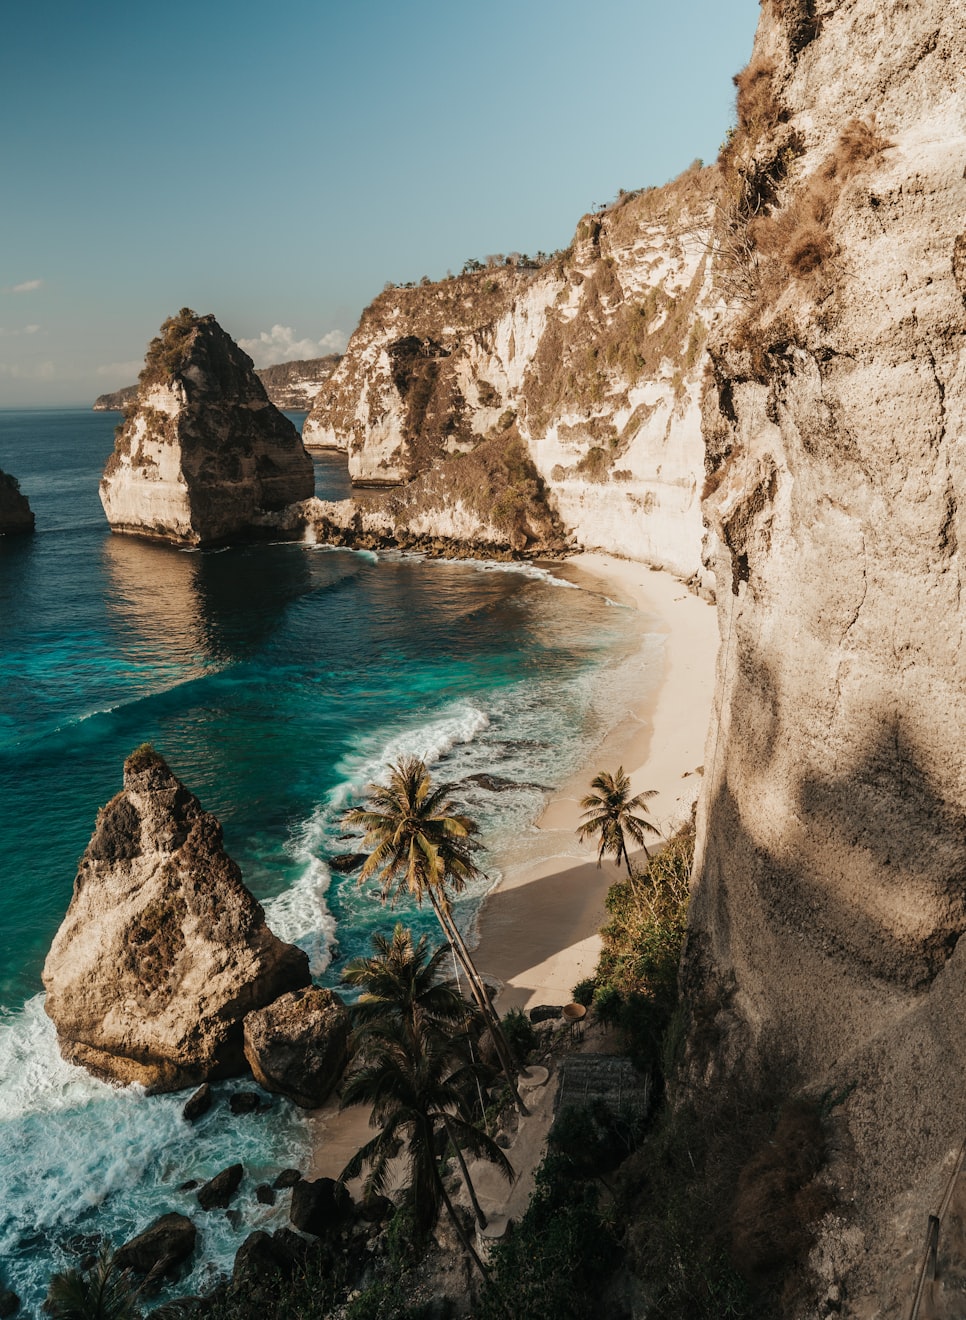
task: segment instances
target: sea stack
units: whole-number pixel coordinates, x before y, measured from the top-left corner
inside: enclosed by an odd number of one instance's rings
[[[100,497],[112,531],[192,545],[210,545],[258,534],[258,516],[311,496],[314,490],[313,465],[295,428],[270,401],[250,359],[222,329],[212,315],[199,316],[186,307],[162,324],[161,333],[149,346],[134,402],[128,406],[100,484]]]
[[[27,499],[20,491],[18,481],[12,475],[0,470],[0,535],[10,535],[34,532],[35,520]]]
[[[245,887],[237,866],[223,849],[221,827],[151,748],[144,746],[125,761],[123,789],[100,811],[91,841],[81,859],[70,906],[45,962],[46,1010],[56,1026],[62,1055],[101,1077],[124,1084],[137,1081],[153,1091],[174,1090],[246,1071],[242,1023],[246,1014],[310,983],[307,955],[275,937],[266,924],[262,908]]]

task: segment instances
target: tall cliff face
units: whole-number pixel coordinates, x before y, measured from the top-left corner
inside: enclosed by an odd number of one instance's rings
[[[368,308],[344,356],[305,424],[304,442],[347,448],[351,476],[357,485],[396,485],[424,478],[424,492],[418,499],[428,525],[458,530],[462,521],[449,492],[446,464],[508,434],[524,446],[565,534],[582,547],[604,549],[667,567],[686,577],[699,575],[702,528],[698,492],[703,474],[700,400],[705,330],[713,302],[707,242],[718,172],[694,168],[667,187],[624,196],[605,212],[583,218],[571,248],[537,269],[500,266],[414,289],[389,289]]]
[[[687,978],[707,998],[703,1037],[692,1039],[692,1084],[712,1089],[734,1069],[753,1079],[768,1064],[789,1087],[846,1092],[832,1174],[855,1222],[847,1231],[828,1220],[826,1268],[843,1282],[854,1314],[896,1314],[905,1243],[896,1233],[907,1210],[917,1252],[927,1213],[941,1198],[941,1164],[966,1136],[966,940],[966,675],[961,548],[966,528],[964,297],[966,293],[966,12],[945,0],[841,0],[814,4],[765,0],[752,62],[738,81],[740,125],[726,154],[717,279],[733,306],[710,340],[713,375],[705,406],[708,472],[706,514],[713,527],[722,645],[701,815]],[[877,1302],[864,1312],[856,1299],[877,1289]]]
[[[250,360],[210,315],[200,317],[185,309],[163,325],[161,335],[149,348],[135,403],[116,433],[115,449],[106,466],[100,487],[101,500],[112,530],[191,544],[211,544],[256,532],[259,515],[313,495],[313,465],[291,423],[271,404]]]

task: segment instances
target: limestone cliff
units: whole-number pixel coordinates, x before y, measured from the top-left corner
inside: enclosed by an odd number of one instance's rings
[[[95,831],[79,865],[72,901],[45,962],[46,1011],[55,1024],[63,1056],[100,1076],[123,1083],[137,1082],[158,1091],[179,1089],[204,1080],[245,1072],[243,1018],[288,992],[309,985],[308,959],[302,951],[277,939],[266,925],[262,909],[244,886],[237,866],[223,850],[221,827],[154,752],[145,747],[126,759],[122,791],[99,813]]]
[[[310,411],[322,387],[332,374],[340,360],[339,354],[330,354],[320,358],[289,361],[258,369],[257,373],[271,401],[276,407],[289,411]]]
[[[571,248],[541,265],[503,265],[412,288],[389,288],[366,310],[341,362],[304,425],[304,442],[346,448],[353,482],[361,486],[424,482],[421,490],[401,497],[408,516],[440,535],[476,539],[478,527],[448,470],[453,463],[507,436],[521,446],[545,490],[546,507],[564,535],[580,547],[604,549],[664,566],[686,577],[700,576],[702,527],[698,492],[703,474],[700,400],[705,330],[715,296],[711,285],[707,243],[718,171],[694,168],[667,187],[622,195],[614,205],[581,221]]]
[[[113,411],[122,412],[135,403],[137,398],[138,388],[137,383],[114,391],[99,395],[92,406],[93,411]]]
[[[0,535],[12,535],[33,532],[35,523],[35,519],[26,496],[21,493],[18,481],[12,475],[0,470]]]
[[[764,0],[753,59],[738,81],[739,126],[724,155],[716,281],[732,307],[709,341],[712,370],[705,410],[708,479],[705,513],[713,526],[721,637],[716,705],[708,746],[686,982],[703,1001],[689,1055],[694,1092],[771,1077],[783,1091],[841,1097],[829,1178],[840,1204],[816,1229],[814,1314],[894,1315],[907,1305],[926,1215],[942,1198],[943,1166],[966,1135],[966,940],[966,653],[963,646],[964,457],[966,244],[966,8],[946,0]]]
[[[136,400],[116,434],[115,449],[106,466],[99,489],[111,530],[190,544],[211,544],[254,533],[257,515],[313,495],[314,469],[294,427],[270,402],[250,360],[210,316],[199,316],[184,308],[178,316],[165,322],[160,336],[150,344]]]

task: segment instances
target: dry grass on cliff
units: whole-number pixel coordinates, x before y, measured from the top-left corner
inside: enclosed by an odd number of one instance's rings
[[[731,163],[732,206],[719,217],[716,252],[719,281],[735,302],[746,308],[732,324],[729,340],[732,349],[749,354],[751,375],[767,380],[769,370],[766,358],[769,345],[791,337],[780,308],[791,288],[813,300],[825,295],[844,274],[834,230],[834,216],[848,182],[877,162],[891,144],[878,130],[874,121],[853,120],[844,126],[835,145],[819,166],[780,201],[778,196],[790,167],[803,148],[794,135],[772,159],[765,173],[770,172],[771,196],[754,180],[755,200],[751,201],[753,166]]]

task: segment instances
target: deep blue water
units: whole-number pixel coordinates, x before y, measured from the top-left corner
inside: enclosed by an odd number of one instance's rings
[[[96,493],[100,471],[112,445],[115,415],[63,410],[0,413],[0,467],[17,475],[37,517],[35,537],[0,539],[0,1277],[36,1305],[49,1270],[70,1260],[72,1235],[102,1233],[117,1242],[166,1209],[191,1208],[178,1183],[243,1159],[249,1180],[304,1156],[303,1118],[279,1101],[269,1117],[225,1121],[216,1110],[189,1138],[179,1115],[183,1098],[114,1091],[60,1061],[40,997],[42,960],[69,901],[77,859],[88,842],[97,809],[119,789],[123,757],[149,739],[224,826],[226,843],[277,933],[306,947],[319,980],[337,985],[339,966],[394,920],[371,893],[329,873],[326,857],[353,847],[340,836],[340,811],[399,752],[417,752],[446,780],[483,827],[491,878],[500,848],[533,826],[547,787],[561,782],[593,745],[622,680],[620,663],[638,641],[639,617],[536,569],[437,563],[283,543],[196,553],[109,535]],[[229,1259],[245,1232],[276,1214],[247,1197],[241,1228],[209,1215],[195,1287]],[[343,457],[328,453],[316,459],[317,494],[340,499],[349,492]],[[485,770],[520,785],[513,792],[487,792],[466,777]],[[462,904],[463,921],[470,919],[478,893]],[[429,928],[426,914],[402,913]]]

